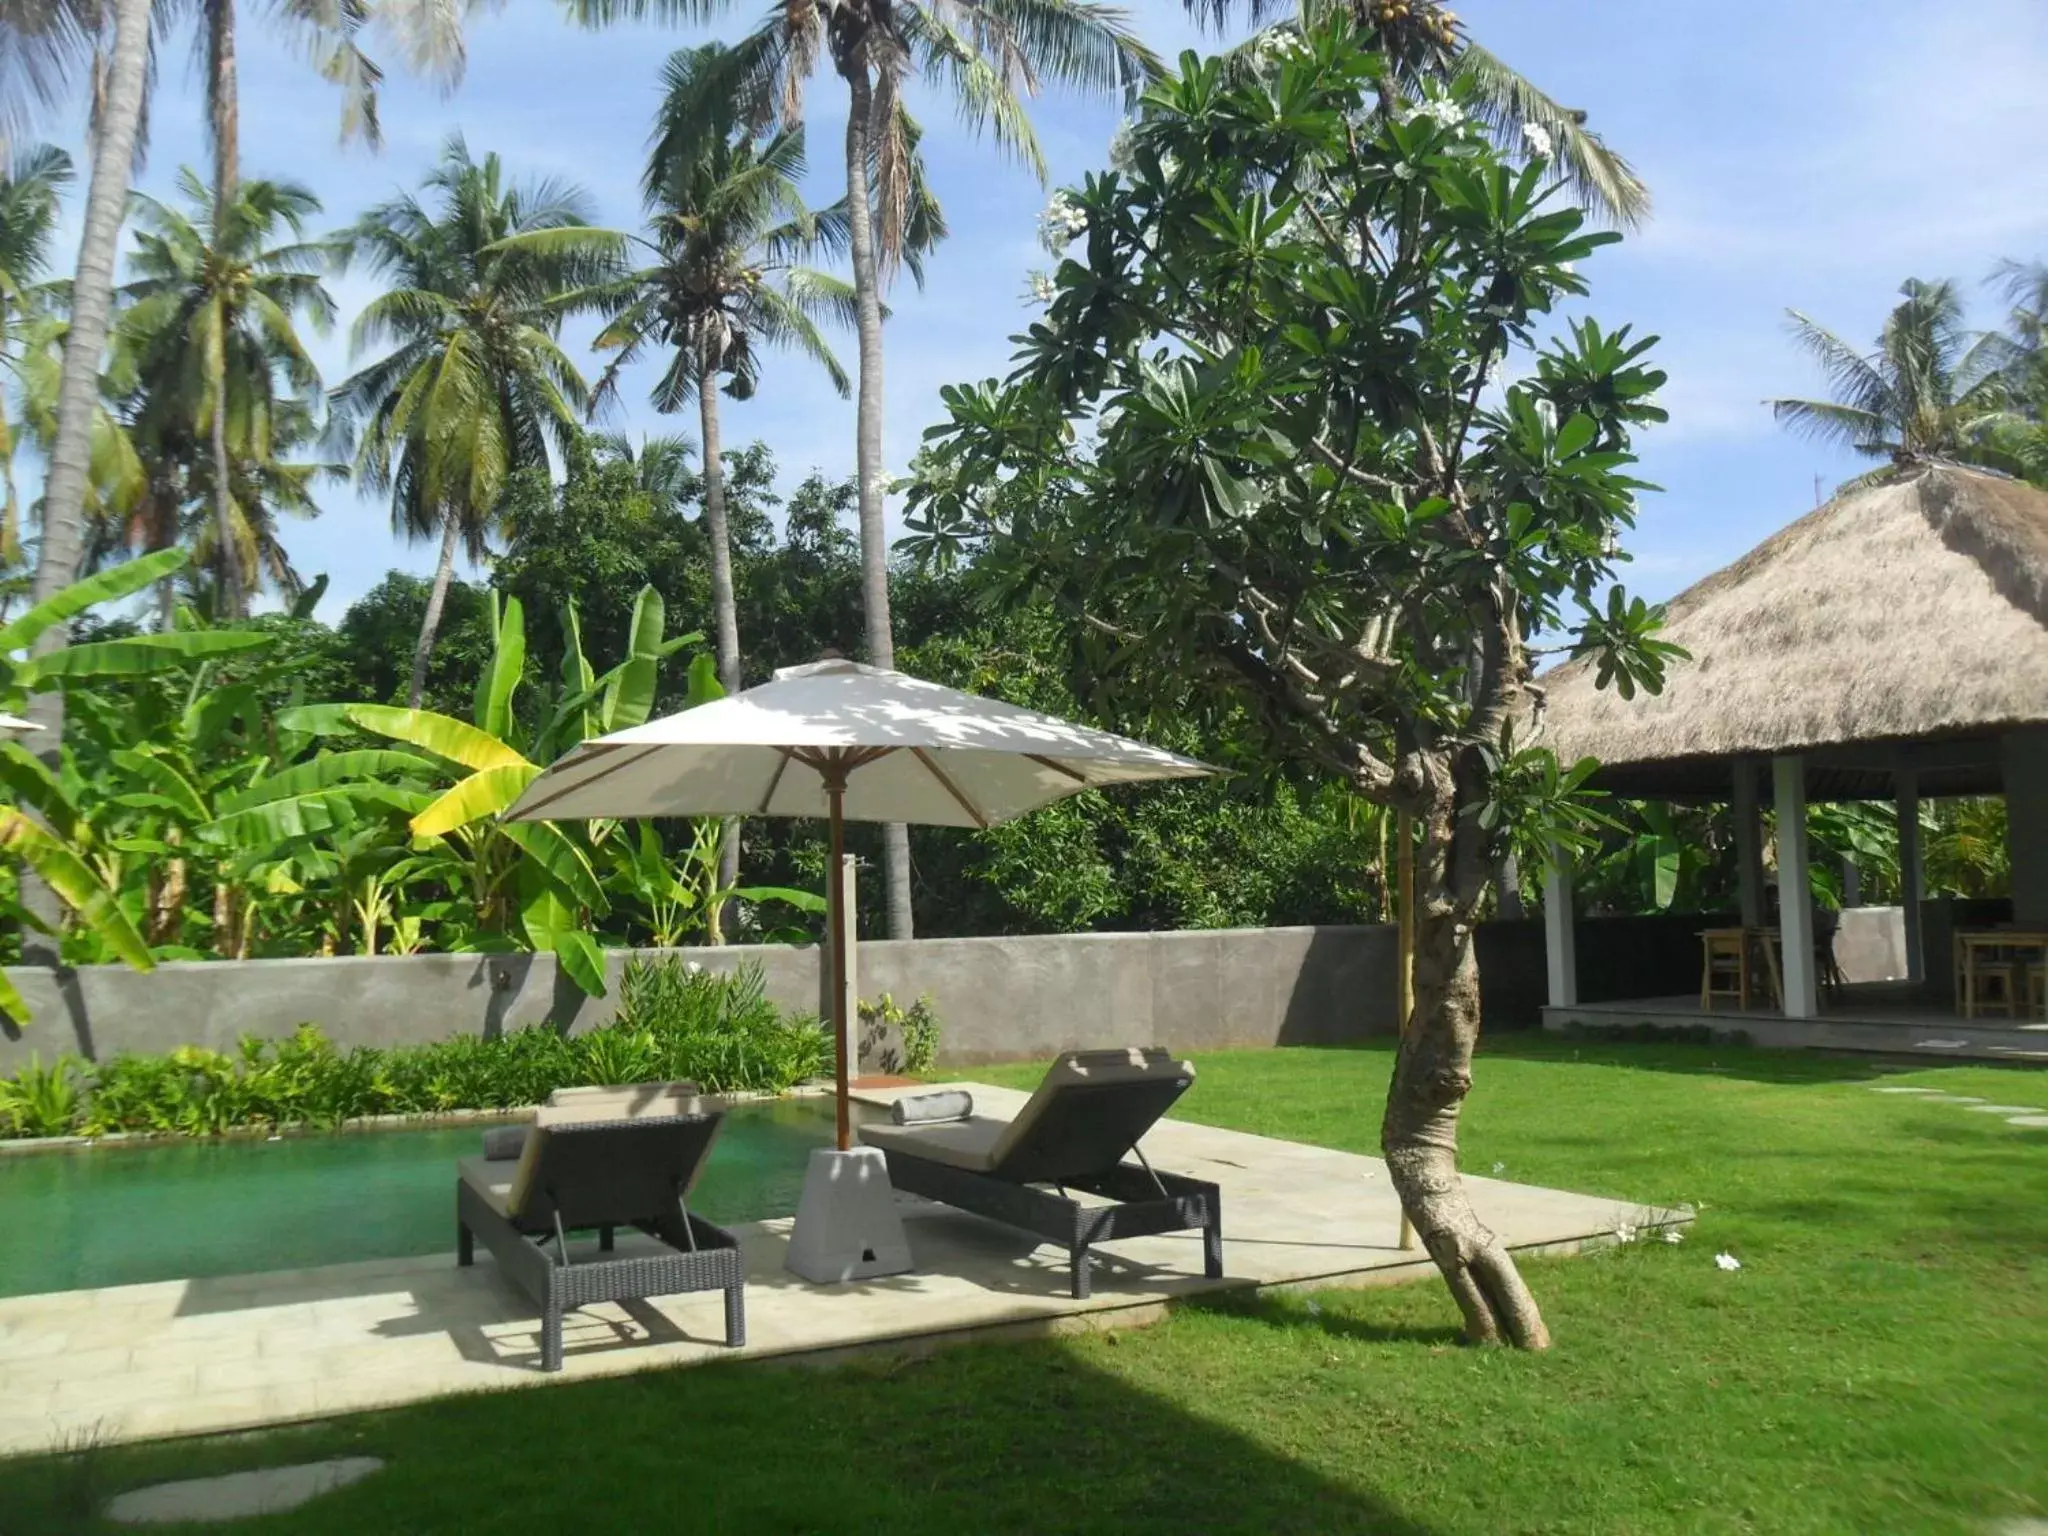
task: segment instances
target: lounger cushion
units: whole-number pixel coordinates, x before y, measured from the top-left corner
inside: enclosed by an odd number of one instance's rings
[[[930,1124],[969,1119],[973,1112],[972,1096],[966,1090],[951,1089],[899,1097],[891,1104],[891,1121],[897,1125]]]
[[[500,1216],[507,1216],[509,1209],[508,1199],[515,1171],[510,1162],[472,1155],[458,1160],[458,1177],[486,1201]]]
[[[522,1124],[488,1127],[483,1134],[483,1156],[489,1160],[516,1160],[522,1153],[531,1126]]]
[[[993,1151],[1007,1128],[1004,1121],[975,1116],[970,1119],[933,1124],[903,1126],[872,1124],[861,1127],[859,1135],[864,1144],[976,1172],[988,1172],[994,1164]]]
[[[1158,1047],[1066,1052],[1052,1064],[1031,1098],[1007,1126],[1005,1133],[992,1150],[992,1161],[998,1164],[1029,1131],[1036,1120],[1063,1089],[1079,1085],[1139,1081],[1154,1077],[1193,1078],[1193,1065],[1175,1059],[1169,1051]]]
[[[506,1197],[508,1213],[524,1211],[538,1169],[549,1128],[636,1119],[686,1116],[700,1112],[700,1101],[693,1084],[648,1083],[593,1090],[564,1090],[561,1103],[552,1101],[535,1112],[534,1133],[527,1135]]]

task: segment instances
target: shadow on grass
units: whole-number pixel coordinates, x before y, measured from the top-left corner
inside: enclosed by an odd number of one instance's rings
[[[1247,1319],[1277,1329],[1319,1334],[1374,1344],[1456,1345],[1462,1341],[1459,1329],[1453,1326],[1423,1326],[1385,1321],[1375,1317],[1355,1315],[1326,1308],[1309,1295],[1246,1290],[1191,1297],[1177,1304],[1177,1309]]]
[[[962,1532],[1361,1532],[1429,1536],[1429,1528],[1362,1487],[1330,1476],[1218,1421],[1259,1422],[1256,1396],[1212,1402],[1199,1418],[1115,1372],[1102,1337],[1050,1347],[971,1346],[826,1370],[717,1365],[442,1401],[271,1436],[104,1451],[93,1468],[93,1503],[142,1483],[348,1454],[384,1457],[385,1470],[293,1513],[236,1525],[254,1536],[324,1536],[371,1531],[527,1536],[537,1528],[583,1531]],[[48,1458],[0,1464],[0,1504],[9,1536],[79,1536],[118,1528],[80,1519],[77,1469]]]

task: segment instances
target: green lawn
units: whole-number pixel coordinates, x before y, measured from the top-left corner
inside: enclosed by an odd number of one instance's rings
[[[1621,1197],[1696,1204],[1702,1214],[1690,1238],[1527,1267],[1558,1343],[1545,1357],[1458,1348],[1453,1305],[1437,1283],[1187,1309],[1153,1329],[1070,1341],[954,1349],[921,1361],[874,1361],[837,1369],[717,1366],[455,1400],[263,1436],[0,1465],[0,1532],[13,1536],[106,1531],[83,1512],[112,1491],[150,1480],[345,1452],[387,1457],[385,1472],[294,1515],[232,1527],[253,1536],[275,1533],[626,1531],[1155,1532],[1988,1531],[2007,1518],[2048,1515],[2048,1132],[1867,1087],[1878,1079],[2048,1108],[2048,1074],[1981,1068],[1907,1070],[1723,1047],[1577,1043],[1514,1036],[1486,1051],[1467,1118],[1468,1168]],[[1373,1048],[1232,1053],[1205,1057],[1184,1113],[1215,1124],[1372,1151],[1389,1055]],[[974,1075],[1028,1085],[1036,1070],[988,1068]],[[1739,1273],[1715,1267],[1717,1250],[1740,1256]]]

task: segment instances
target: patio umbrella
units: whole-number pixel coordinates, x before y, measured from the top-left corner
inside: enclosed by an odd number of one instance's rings
[[[836,659],[778,671],[770,683],[585,743],[571,750],[534,780],[507,814],[515,820],[727,815],[826,818],[830,826],[833,877],[828,882],[838,1147],[849,1148],[845,916],[840,881],[846,820],[986,828],[1090,787],[1213,774],[1216,768],[1134,740],[898,673]]]

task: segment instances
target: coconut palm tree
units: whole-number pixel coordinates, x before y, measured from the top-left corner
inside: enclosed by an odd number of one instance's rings
[[[61,196],[73,175],[70,157],[52,146],[36,145],[19,150],[0,172],[0,386],[9,394],[20,393],[22,369],[30,347],[29,322],[45,305],[37,286],[46,268]],[[11,564],[20,558],[20,509],[12,469],[14,439],[4,394],[0,394],[0,511],[0,561]]]
[[[285,444],[308,438],[322,397],[320,376],[297,330],[302,321],[325,334],[336,311],[319,275],[333,260],[331,243],[306,239],[306,222],[321,206],[310,191],[295,184],[258,179],[239,183],[232,209],[217,211],[209,186],[188,168],[177,179],[187,207],[182,210],[138,193],[134,199],[138,230],[110,378],[128,394],[128,428],[148,472],[157,514],[137,529],[144,547],[159,547],[189,498],[204,498],[214,511],[207,553],[217,575],[222,616],[240,614],[249,577],[279,562],[261,551],[273,508],[261,498],[280,491],[297,509],[301,476],[285,469],[279,456]]]
[[[2048,489],[2048,263],[2004,261],[1995,268],[1990,281],[2010,304],[2006,331],[1993,340],[1996,371],[1993,406],[1970,426],[1976,448],[1983,462],[2024,478],[2034,485]]]
[[[1875,350],[1867,354],[1800,312],[1790,311],[1795,339],[1819,362],[1830,389],[1831,399],[1782,398],[1769,401],[1776,419],[1815,439],[1844,446],[1865,457],[1889,461],[1875,475],[1934,458],[1970,460],[1980,457],[1973,429],[1994,408],[2000,348],[1964,328],[1962,301],[1953,283],[1909,280],[1901,287],[1902,301],[1887,317]]]
[[[845,282],[797,263],[809,251],[845,249],[847,223],[841,209],[813,216],[797,191],[804,168],[804,130],[800,123],[764,136],[748,121],[725,76],[728,50],[716,43],[672,53],[663,72],[663,99],[642,184],[652,235],[640,243],[653,259],[618,285],[609,322],[594,344],[617,354],[599,383],[599,401],[615,388],[619,370],[656,346],[672,352],[649,397],[660,412],[675,413],[694,401],[699,411],[704,519],[710,558],[718,673],[728,694],[743,687],[722,459],[719,392],[746,401],[757,387],[763,345],[788,346],[813,358],[843,397],[848,393],[848,378],[814,323],[821,311],[853,319],[853,292]],[[720,853],[720,889],[738,882],[738,822],[727,821]]]
[[[392,350],[339,385],[330,398],[338,442],[354,441],[353,468],[359,483],[392,496],[393,527],[410,539],[440,538],[440,557],[413,661],[409,701],[417,709],[458,549],[482,558],[510,475],[519,468],[547,466],[550,442],[562,452],[590,401],[590,387],[557,339],[565,316],[597,306],[602,290],[619,277],[618,237],[589,227],[587,195],[566,183],[510,184],[495,153],[475,161],[457,134],[424,185],[429,205],[408,194],[370,211],[342,237],[347,253],[395,285],[365,306],[351,329],[351,354],[389,343]]]
[[[636,490],[647,497],[650,508],[663,517],[676,517],[698,496],[698,482],[690,464],[697,447],[686,434],[645,435],[637,446],[625,433],[600,432],[590,434],[587,442],[597,462],[624,464],[632,468]]]
[[[847,88],[849,108],[845,138],[846,211],[858,348],[856,463],[868,660],[878,666],[893,666],[884,521],[882,287],[888,274],[944,231],[935,203],[924,186],[917,151],[918,128],[905,108],[905,91],[920,76],[949,91],[969,129],[987,132],[1044,180],[1044,160],[1022,103],[1045,80],[1127,100],[1161,65],[1130,30],[1121,9],[1086,0],[775,0],[762,27],[730,51],[723,70],[733,101],[761,120],[801,121],[804,89],[821,63],[828,63]],[[649,17],[696,24],[718,0],[569,0],[570,12],[587,26]],[[913,936],[907,829],[891,825],[884,834],[890,936]]]

